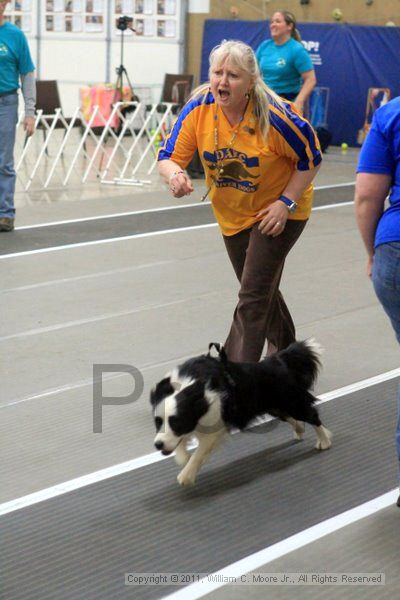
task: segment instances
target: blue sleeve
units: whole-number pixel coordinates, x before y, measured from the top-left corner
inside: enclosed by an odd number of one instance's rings
[[[255,52],[255,55],[258,63],[259,63],[262,56],[263,52],[266,42],[264,40],[258,47]]]
[[[362,146],[357,167],[357,173],[362,172],[368,173],[393,174],[395,167],[394,157],[389,144],[388,140],[379,123],[378,117],[378,113],[375,113],[371,127]]]
[[[18,58],[19,71],[21,75],[25,75],[27,73],[36,70],[32,60],[27,40],[24,34],[22,34],[20,39],[19,50],[19,60]]]
[[[295,61],[295,65],[297,70],[300,74],[307,71],[313,70],[313,65],[309,54],[307,50],[301,45],[296,53]]]

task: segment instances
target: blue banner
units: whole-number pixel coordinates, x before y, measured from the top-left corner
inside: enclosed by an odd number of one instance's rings
[[[344,24],[330,24],[300,23],[298,27],[301,34],[303,43],[309,52],[315,69],[318,86],[329,87],[329,101],[326,125],[333,135],[332,143],[338,145],[345,142],[352,146],[357,145],[357,133],[364,125],[368,91],[368,88],[390,88],[392,97],[400,95],[400,27],[384,27],[356,26]],[[204,28],[202,53],[201,82],[208,81],[208,59],[211,49],[225,39],[240,39],[256,49],[263,40],[270,37],[268,21],[261,21],[206,20]]]

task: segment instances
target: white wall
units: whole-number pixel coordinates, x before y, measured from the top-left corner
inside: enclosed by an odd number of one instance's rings
[[[62,105],[65,116],[71,116],[79,103],[79,87],[99,83],[114,83],[117,78],[116,69],[120,64],[121,35],[115,31],[115,7],[114,0],[104,0],[104,31],[91,33],[85,32],[78,33],[46,31],[46,0],[32,0],[30,4],[31,8],[32,30],[26,32],[33,60],[37,66],[37,74],[39,79],[57,79],[59,86]],[[124,37],[124,63],[135,92],[141,97],[140,89],[146,102],[159,100],[165,73],[182,73],[184,38],[184,25],[187,6],[187,0],[176,0],[176,14],[172,17],[156,14],[158,3],[154,0],[155,13],[151,17],[155,19],[171,18],[176,19],[176,36],[172,38],[148,37],[138,36],[129,32]]]

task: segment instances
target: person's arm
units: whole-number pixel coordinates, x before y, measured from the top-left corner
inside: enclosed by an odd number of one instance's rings
[[[185,166],[188,165],[197,147],[197,140],[195,122],[194,110],[198,105],[193,102],[189,102],[181,111],[170,132],[159,151],[158,156],[158,172],[163,178],[167,185],[171,194],[176,198],[180,198],[193,192],[194,190],[191,180],[184,170]]]
[[[170,159],[165,159],[158,162],[158,172],[164,180],[173,196],[179,198],[192,193],[194,189],[191,180],[178,163]]]
[[[299,93],[294,101],[294,103],[302,114],[304,110],[304,106],[305,102],[310,95],[316,84],[316,78],[314,69],[301,73],[303,84],[301,88]]]
[[[367,274],[371,276],[372,265],[374,252],[374,242],[377,225],[384,209],[384,203],[390,189],[392,179],[390,174],[370,173],[359,172],[356,177],[355,195],[354,199],[357,224],[368,255],[367,270]]]
[[[391,128],[396,125],[396,119],[390,118],[390,106],[388,120],[388,104],[375,111],[370,129],[361,149],[357,170],[355,196],[354,200],[357,224],[368,255],[367,268],[367,275],[371,275],[374,251],[374,244],[376,229],[384,208],[384,202],[390,190],[396,171],[396,152],[393,148],[392,140],[394,136]]]
[[[30,136],[34,133],[35,117],[36,91],[36,84],[34,72],[32,71],[25,74],[21,74],[21,88],[25,106],[24,129],[27,135]]]
[[[291,161],[293,165],[292,170],[285,160],[286,168],[291,171],[290,177],[281,195],[292,201],[299,203],[305,191],[313,181],[320,167],[322,160],[322,156],[317,136],[311,125],[294,111],[289,108],[285,111],[280,111],[271,107],[270,115],[271,125],[268,137],[268,146],[276,155]],[[274,237],[280,234],[284,230],[289,214],[286,204],[277,198],[277,200],[259,212],[257,216],[263,218],[259,224],[259,228],[262,233]]]

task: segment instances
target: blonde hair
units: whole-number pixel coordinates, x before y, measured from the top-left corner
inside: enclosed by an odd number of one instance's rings
[[[256,57],[252,48],[243,42],[235,40],[224,40],[211,51],[209,59],[209,78],[210,80],[212,70],[215,66],[219,66],[228,58],[233,66],[246,72],[251,78],[253,82],[253,88],[251,92],[254,106],[254,113],[259,125],[262,136],[266,141],[270,124],[269,109],[270,104],[278,106],[285,112],[285,108],[282,99],[266,85],[261,76]],[[192,93],[191,98],[198,98],[203,96],[205,102],[210,83],[199,85]]]
[[[301,36],[299,31],[297,28],[297,22],[296,18],[292,12],[284,10],[277,10],[274,14],[278,13],[282,15],[287,25],[293,25],[291,32],[291,37],[295,39],[296,41],[301,42]]]

